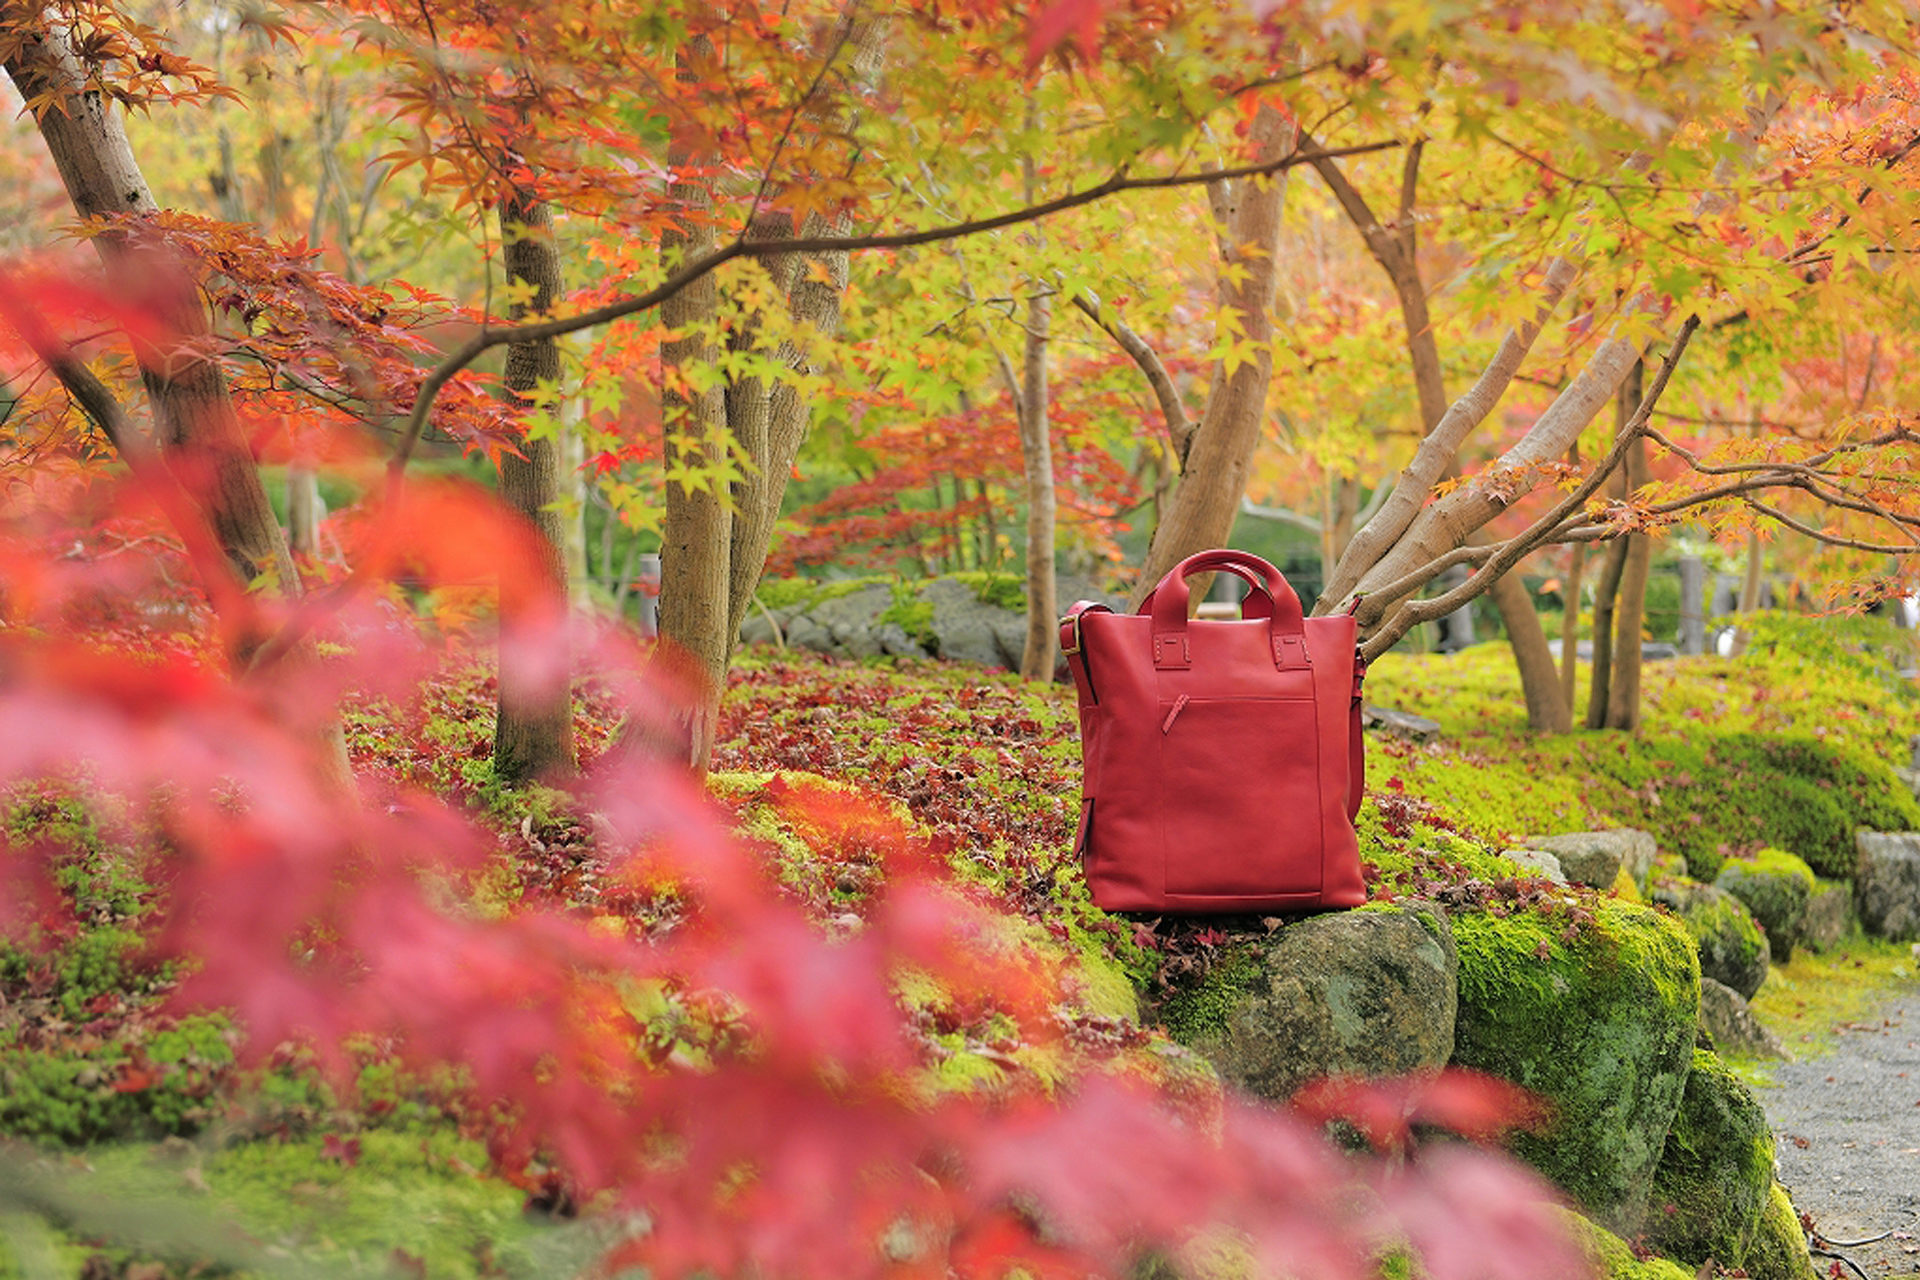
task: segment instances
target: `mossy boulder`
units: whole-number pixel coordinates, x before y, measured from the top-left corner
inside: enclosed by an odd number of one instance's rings
[[[1595,1275],[1603,1280],[1690,1280],[1693,1273],[1664,1258],[1654,1257],[1644,1259],[1637,1257],[1627,1242],[1607,1229],[1572,1211],[1564,1211],[1569,1231],[1587,1257]]]
[[[1543,1097],[1553,1114],[1543,1129],[1514,1137],[1512,1148],[1603,1224],[1613,1229],[1638,1230],[1666,1136],[1681,1100],[1692,1057],[1700,1004],[1700,976],[1694,945],[1679,922],[1652,909],[1609,899],[1590,899],[1565,913],[1461,914],[1453,922],[1461,969],[1454,1063],[1508,1079]]]
[[[1161,1014],[1171,1033],[1209,1058],[1224,1078],[1264,1098],[1283,1100],[1308,1081],[1331,1075],[1395,1075],[1444,1066],[1453,1050],[1458,963],[1447,918],[1435,906],[1417,904],[1372,907],[1304,919],[1271,936],[1250,936],[1228,949],[1227,957],[1163,1002]]]
[[[1651,891],[1651,900],[1672,910],[1681,920],[1698,948],[1702,974],[1738,992],[1745,999],[1751,999],[1767,976],[1769,965],[1769,941],[1744,903],[1725,889],[1683,879],[1658,882]]]
[[[1816,878],[1816,886],[1803,921],[1803,941],[1814,952],[1824,952],[1834,949],[1853,934],[1857,925],[1854,903],[1854,885],[1846,881],[1836,881]]]
[[[1814,1266],[1800,1221],[1785,1189],[1776,1183],[1771,1187],[1743,1267],[1752,1280],[1817,1280],[1819,1273]]]
[[[1774,1142],[1764,1113],[1745,1084],[1712,1053],[1696,1049],[1678,1111],[1670,1128],[1655,1175],[1644,1226],[1645,1238],[1663,1254],[1697,1267],[1710,1259],[1727,1268],[1744,1265],[1773,1185]]]
[[[1805,861],[1779,848],[1763,848],[1757,852],[1729,860],[1723,865],[1713,883],[1741,900],[1766,932],[1773,960],[1783,963],[1789,959],[1793,948],[1802,938],[1807,909],[1816,887],[1815,874]]]
[[[1623,870],[1631,876],[1636,889],[1644,891],[1657,849],[1654,838],[1647,832],[1630,828],[1528,837],[1522,841],[1525,847],[1553,854],[1568,880],[1602,889],[1610,888]]]

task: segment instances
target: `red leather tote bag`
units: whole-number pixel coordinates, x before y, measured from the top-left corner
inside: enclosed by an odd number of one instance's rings
[[[1096,903],[1107,910],[1190,913],[1317,909],[1360,905],[1366,898],[1353,824],[1363,787],[1356,625],[1352,616],[1304,618],[1299,599],[1276,568],[1252,554],[1220,549],[1191,556],[1166,575],[1133,615],[1117,614],[1098,604],[1077,603],[1061,623],[1061,645],[1077,686],[1084,770],[1082,809],[1076,844]],[[1187,575],[1207,571],[1231,572],[1252,586],[1238,620],[1189,620]]]

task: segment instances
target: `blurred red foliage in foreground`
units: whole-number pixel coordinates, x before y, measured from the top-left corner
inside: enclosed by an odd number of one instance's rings
[[[345,779],[332,730],[347,692],[404,706],[464,636],[435,611],[525,571],[532,533],[477,489],[441,482],[382,485],[350,522],[350,574],[294,600],[194,586],[221,578],[189,503],[159,490],[193,474],[178,458],[133,480],[77,451],[43,448],[5,472],[9,497],[0,516],[0,786],[53,778],[114,802],[153,837],[170,870],[160,948],[191,960],[175,1003],[232,1010],[258,1063],[289,1041],[305,1044],[342,1089],[352,1077],[348,1041],[371,1033],[415,1066],[459,1065],[502,1174],[554,1168],[581,1206],[636,1211],[611,1263],[645,1264],[658,1275],[938,1276],[1125,1274],[1147,1251],[1214,1261],[1199,1269],[1337,1278],[1375,1275],[1383,1252],[1410,1248],[1434,1280],[1581,1274],[1546,1187],[1509,1160],[1461,1144],[1414,1149],[1395,1115],[1492,1131],[1511,1103],[1504,1086],[1464,1080],[1318,1094],[1312,1118],[1228,1098],[1197,1116],[1115,1071],[1015,1095],[939,1094],[912,1086],[916,1059],[894,985],[908,971],[1012,1018],[1029,1044],[1062,1036],[1057,977],[1001,944],[1002,925],[901,832],[881,841],[885,875],[859,926],[828,937],[729,833],[695,779],[638,748],[614,747],[568,784],[592,818],[613,879],[685,902],[674,927],[648,934],[537,903],[490,916],[471,909],[461,888],[490,846],[468,817],[432,794]],[[570,653],[626,710],[630,743],[673,718],[676,702],[634,640],[614,629],[588,631],[553,614],[511,619],[497,641],[533,655]],[[9,850],[0,929],[18,931],[42,900],[34,847]],[[875,816],[855,799],[795,791],[816,829],[874,832]],[[1352,1115],[1390,1149],[1384,1157],[1343,1156],[1320,1137],[1325,1115]],[[236,671],[214,635],[264,638]]]

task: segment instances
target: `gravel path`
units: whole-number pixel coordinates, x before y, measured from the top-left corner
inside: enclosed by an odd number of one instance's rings
[[[1896,1234],[1878,1243],[1839,1250],[1871,1279],[1920,1274],[1920,981],[1899,992],[1874,1019],[1841,1027],[1836,1044],[1822,1056],[1780,1065],[1773,1072],[1774,1087],[1755,1090],[1776,1135],[1778,1171],[1797,1208],[1812,1217],[1819,1232],[1834,1242],[1858,1240],[1892,1230]],[[1832,1259],[1815,1259],[1824,1276]]]

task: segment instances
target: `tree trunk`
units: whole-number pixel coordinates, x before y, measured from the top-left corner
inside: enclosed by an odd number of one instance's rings
[[[1651,553],[1651,537],[1637,533],[1626,536],[1627,546],[1615,609],[1612,672],[1606,711],[1606,728],[1636,731],[1640,722],[1640,689],[1642,636]],[[1629,497],[1649,480],[1644,438],[1633,441],[1626,456],[1626,492]],[[1618,413],[1622,427],[1639,405],[1643,379],[1643,369],[1637,365],[1622,385],[1618,400]]]
[[[1562,623],[1562,646],[1561,679],[1563,696],[1571,712],[1577,695],[1577,675],[1578,623],[1581,612],[1581,597],[1586,555],[1585,544],[1575,543],[1570,546],[1570,561],[1563,597],[1566,603]]]
[[[1235,180],[1226,196],[1225,253],[1217,289],[1221,313],[1235,315],[1246,351],[1216,365],[1203,417],[1191,435],[1182,472],[1165,505],[1128,607],[1136,608],[1162,576],[1187,555],[1227,542],[1245,487],[1247,471],[1263,425],[1271,375],[1279,239],[1286,181],[1284,172],[1270,177]],[[1250,130],[1254,163],[1279,159],[1292,148],[1298,127],[1271,107],[1261,107]]]
[[[522,456],[503,455],[499,468],[502,499],[538,530],[536,577],[528,582],[503,572],[500,590],[501,633],[493,762],[499,778],[515,784],[572,768],[570,689],[564,675],[556,680],[551,672],[568,670],[564,654],[557,661],[551,647],[565,644],[566,572],[563,548],[566,535],[559,506],[559,442],[550,431],[540,439],[521,441]],[[536,288],[530,301],[511,306],[510,320],[551,309],[560,293],[560,262],[548,206],[512,185],[501,194],[500,219],[508,286],[525,281]],[[523,410],[534,406],[527,395],[541,385],[557,386],[561,372],[558,344],[550,339],[508,345],[504,380],[512,404]]]
[[[1501,615],[1521,678],[1530,729],[1537,733],[1554,734],[1570,732],[1572,725],[1569,700],[1564,696],[1547,638],[1536,610],[1516,567],[1493,581],[1488,591]]]
[[[718,705],[734,633],[730,626],[732,521],[729,497],[717,480],[727,459],[725,400],[721,386],[697,390],[686,379],[693,366],[710,362],[716,356],[706,331],[718,313],[717,281],[710,273],[667,300],[661,307],[662,324],[675,335],[662,345],[664,457],[669,476],[685,474],[689,479],[670,479],[666,485],[658,623],[659,635],[687,658],[700,685],[693,705],[686,709],[688,762],[698,771],[705,770],[717,725]],[[669,267],[712,251],[715,243],[708,192],[697,183],[678,183],[669,189],[680,216],[662,235],[662,253]],[[669,168],[681,173],[701,162],[678,141],[669,151]]]
[[[163,452],[172,470],[203,512],[238,581],[291,595],[300,591],[292,560],[228,393],[225,377],[217,361],[192,350],[212,331],[195,289],[173,266],[115,236],[97,236],[91,241],[129,300],[149,310],[170,340],[164,347],[136,336],[132,344]],[[4,66],[26,100],[53,95],[36,120],[75,209],[82,219],[157,212],[157,206],[131,150],[118,114],[89,80],[64,30],[27,21],[31,33]],[[233,656],[243,667],[262,637],[240,637]],[[8,9],[9,20],[21,22],[26,11],[18,6]]]
[[[1411,462],[1396,481],[1388,498],[1347,545],[1316,606],[1316,612],[1338,611],[1366,578],[1385,582],[1400,574],[1369,575],[1420,515],[1435,486],[1455,465],[1460,444],[1491,412],[1517,372],[1550,313],[1577,273],[1565,258],[1553,261],[1544,278],[1541,302],[1532,320],[1509,332],[1475,382],[1425,435]]]
[[[1750,531],[1748,538],[1746,566],[1742,589],[1736,607],[1737,615],[1751,614],[1759,609],[1764,578],[1763,544],[1757,528]],[[1736,625],[1729,647],[1729,656],[1738,657],[1744,653],[1750,635],[1745,627]]]
[[[1052,302],[1046,290],[1035,281],[1035,292],[1029,300],[1023,371],[1023,393],[1019,415],[1027,505],[1026,540],[1027,629],[1020,674],[1027,680],[1051,680],[1058,656],[1055,556],[1055,489],[1050,437],[1048,354]]]
[[[1596,597],[1591,626],[1592,640],[1592,665],[1590,674],[1589,697],[1584,723],[1589,730],[1605,728],[1611,693],[1616,600],[1624,573],[1628,549],[1624,538],[1610,544],[1596,588]]]
[[[309,556],[316,555],[318,548],[318,528],[322,515],[322,505],[319,497],[317,473],[305,466],[290,466],[286,475],[288,519],[288,540],[291,551]]]

